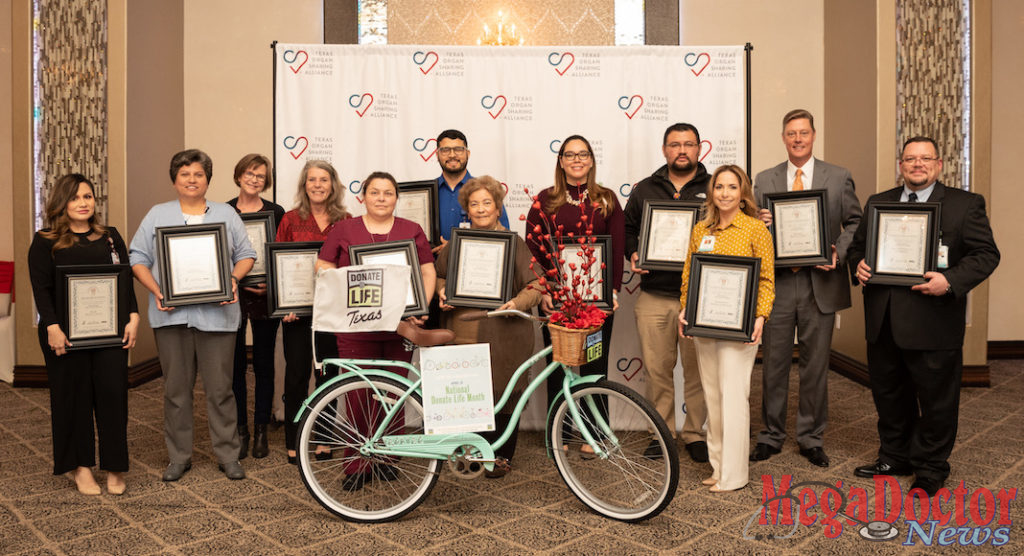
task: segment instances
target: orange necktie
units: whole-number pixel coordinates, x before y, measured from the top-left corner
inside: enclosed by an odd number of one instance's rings
[[[804,187],[802,179],[803,174],[802,169],[797,169],[796,171],[794,180],[792,186],[792,191],[803,191]]]

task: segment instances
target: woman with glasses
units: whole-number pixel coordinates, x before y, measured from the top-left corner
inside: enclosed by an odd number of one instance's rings
[[[344,190],[334,166],[323,160],[308,160],[301,171],[293,209],[286,213],[277,228],[276,242],[323,242],[338,223],[350,217],[344,205]],[[285,408],[285,438],[288,463],[297,463],[296,448],[297,426],[294,422],[295,416],[309,392],[309,383],[314,358],[313,347],[312,316],[300,317],[292,313],[283,318],[282,332],[284,357],[286,362],[284,402]],[[337,357],[336,342],[332,334],[317,333],[315,337],[317,360]],[[325,447],[321,447],[316,457],[329,458],[331,452]],[[318,386],[328,380],[325,375],[317,374],[316,381]]]
[[[620,288],[624,259],[624,215],[615,193],[599,184],[596,179],[596,164],[590,143],[582,135],[572,135],[562,142],[555,165],[554,186],[541,191],[527,216],[527,231],[540,226],[544,233],[553,233],[539,211],[544,211],[555,227],[562,227],[564,237],[569,233],[579,236],[589,223],[593,226],[593,235],[610,235],[612,254],[604,262],[612,268],[613,291],[612,312],[618,309],[617,294]],[[602,328],[602,340],[604,347],[599,358],[580,367],[580,375],[600,375],[607,378],[608,356],[614,319],[614,315],[609,313]],[[532,240],[527,242],[534,257],[542,265],[548,263],[539,241]],[[549,403],[560,392],[561,382],[549,380],[547,386]],[[541,303],[541,309],[549,314],[557,309],[546,294]],[[550,343],[550,337],[545,327],[543,331],[545,343]],[[583,443],[581,450],[591,453],[592,447]]]
[[[252,353],[252,362],[255,381],[253,418],[254,428],[252,453],[254,458],[262,458],[268,456],[267,427],[270,421],[274,390],[274,351],[279,320],[267,317],[267,286],[265,282],[250,286],[243,286],[239,291],[239,306],[242,314],[234,351],[233,390],[236,402],[238,421],[237,429],[240,443],[239,460],[247,456],[250,437],[247,415],[246,354],[246,322],[251,323],[253,344]],[[227,202],[240,214],[263,212],[273,212],[275,226],[280,223],[285,213],[281,206],[261,198],[260,194],[271,187],[270,161],[261,154],[248,154],[238,161],[234,170],[234,180],[239,189],[239,195]],[[258,253],[257,257],[264,257],[264,253]]]
[[[55,475],[71,472],[79,493],[97,496],[102,492],[91,471],[95,463],[94,417],[99,440],[100,468],[107,471],[107,491],[114,495],[124,494],[126,487],[124,476],[129,467],[126,433],[127,423],[127,350],[135,345],[139,317],[135,295],[128,295],[129,321],[125,328],[121,347],[104,347],[67,351],[72,345],[61,325],[57,305],[58,265],[106,265],[127,263],[128,254],[124,243],[116,228],[98,223],[93,184],[82,174],[69,174],[58,179],[48,196],[45,211],[48,227],[37,232],[30,247],[28,259],[32,290],[39,315],[38,334],[45,361],[50,395],[51,421]]]

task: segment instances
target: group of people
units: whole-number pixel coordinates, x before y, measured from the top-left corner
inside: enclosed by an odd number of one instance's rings
[[[541,191],[526,217],[528,230],[546,221],[574,229],[584,214],[595,235],[611,235],[612,308],[602,327],[603,342],[610,343],[624,264],[642,278],[634,315],[647,378],[649,400],[676,434],[673,369],[681,356],[684,379],[685,418],[681,432],[685,450],[695,462],[710,462],[712,473],[703,481],[714,493],[746,487],[750,461],[762,461],[782,451],[794,336],[798,339],[800,391],[795,431],[800,453],[816,466],[830,466],[822,441],[827,422],[827,369],[835,312],[851,306],[847,278],[864,285],[868,363],[881,443],[877,462],[856,469],[857,476],[915,473],[915,485],[933,495],[949,474],[948,459],[955,437],[967,292],[991,274],[999,260],[981,197],[937,182],[943,164],[935,141],[921,136],[907,140],[899,161],[903,184],[870,198],[862,212],[849,171],[813,158],[814,124],[811,113],[797,109],[784,116],[782,134],[789,160],[750,179],[739,166],[723,165],[710,174],[700,161],[701,141],[697,128],[681,122],[666,129],[661,150],[667,163],[635,186],[624,210],[613,192],[598,183],[594,152],[587,138],[575,134],[562,141],[555,163],[553,186]],[[277,242],[322,241],[317,270],[348,266],[350,246],[405,239],[414,240],[420,276],[432,305],[432,316],[406,319],[410,325],[434,323],[454,331],[456,343],[489,343],[495,396],[499,396],[515,369],[532,351],[532,326],[518,319],[459,320],[464,309],[450,305],[444,295],[451,230],[456,227],[503,231],[509,228],[502,185],[491,176],[472,177],[467,170],[470,148],[464,133],[448,129],[438,136],[440,244],[432,246],[418,224],[394,215],[401,189],[392,174],[374,171],[361,185],[366,214],[353,218],[344,208],[344,188],[330,163],[311,159],[302,169],[292,211],[259,197],[272,183],[270,160],[255,153],[242,158],[234,169],[239,196],[224,204],[206,199],[213,161],[203,152],[189,149],[173,156],[169,174],[178,199],[152,207],[127,247],[116,229],[97,223],[92,184],[76,173],[57,181],[47,202],[47,228],[38,232],[30,251],[32,285],[40,315],[39,335],[50,379],[55,474],[71,472],[81,493],[101,493],[90,468],[95,465],[93,414],[109,493],[124,493],[127,468],[127,350],[135,343],[139,314],[132,297],[122,347],[66,351],[69,344],[56,310],[56,265],[128,262],[136,279],[150,292],[149,313],[164,376],[165,438],[169,462],[162,479],[175,482],[191,468],[193,445],[192,401],[196,374],[203,379],[213,453],[226,477],[245,478],[240,462],[248,453],[246,322],[252,326],[254,386],[252,454],[257,459],[268,455],[267,431],[274,393],[274,340],[280,323],[267,315],[266,284],[239,286],[256,259],[239,213],[274,212]],[[859,220],[875,202],[940,202],[940,267],[913,287],[872,284],[865,258],[866,227]],[[754,331],[744,342],[683,335],[692,257],[696,253],[759,258]],[[225,223],[234,297],[233,301],[165,307],[156,244],[157,227]],[[413,345],[399,332],[327,334],[312,331],[311,318],[289,314],[281,319],[285,362],[285,438],[288,461],[296,462],[296,428],[292,421],[308,391],[313,358],[339,357],[411,361]],[[812,189],[826,190],[831,264],[798,268],[776,267],[771,212],[763,208],[765,194]],[[644,202],[670,199],[702,202],[682,272],[639,269],[638,245]],[[550,313],[556,309],[529,261],[546,261],[539,244],[516,239],[512,297],[501,308]],[[344,454],[345,489],[358,490],[369,482],[395,478],[392,466]],[[763,349],[762,429],[752,451],[749,444],[749,389],[758,343]],[[352,400],[346,404],[357,427],[369,430],[379,419],[372,400]],[[488,478],[510,472],[516,434],[511,435]],[[607,375],[608,349],[598,359],[582,366],[580,373]],[[316,448],[316,459],[335,458],[327,442]],[[497,431],[503,430],[510,414],[496,415]],[[647,457],[661,457],[657,445],[650,446]],[[549,399],[558,394],[558,384],[548,384]]]

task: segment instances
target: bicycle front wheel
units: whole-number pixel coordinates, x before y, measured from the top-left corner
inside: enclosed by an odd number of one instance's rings
[[[436,459],[363,455],[359,451],[380,426],[387,412],[408,389],[405,385],[385,377],[352,377],[340,381],[316,397],[300,423],[297,440],[298,467],[303,481],[310,493],[323,507],[346,520],[358,522],[382,522],[394,520],[411,511],[425,499],[436,482],[441,463]],[[384,430],[384,435],[423,434],[423,411],[420,396],[414,393],[404,400],[404,407]],[[317,447],[332,449],[333,459],[317,459]]]
[[[594,511],[609,518],[629,522],[642,521],[657,515],[672,501],[678,482],[678,456],[676,446],[666,424],[645,399],[630,388],[605,380],[594,383],[573,387],[571,400],[560,400],[548,425],[548,433],[556,465],[563,480],[576,497]],[[570,403],[575,405],[587,430],[607,456],[600,457],[580,451],[587,443],[572,417],[569,408]]]

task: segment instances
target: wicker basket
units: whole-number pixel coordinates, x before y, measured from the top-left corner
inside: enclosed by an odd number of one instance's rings
[[[550,334],[553,351],[552,356],[555,361],[572,366],[578,366],[587,362],[585,344],[587,337],[601,327],[595,327],[587,329],[571,329],[548,323],[548,329]]]

